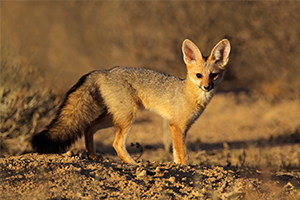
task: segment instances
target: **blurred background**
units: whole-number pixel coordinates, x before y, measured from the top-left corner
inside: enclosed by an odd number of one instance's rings
[[[2,1],[1,6],[1,88],[0,92],[1,98],[1,137],[6,139],[24,136],[19,142],[27,142],[32,134],[49,122],[61,100],[62,94],[84,74],[96,69],[107,69],[117,66],[127,66],[153,69],[185,78],[186,70],[182,59],[181,46],[184,39],[189,38],[199,47],[203,55],[208,55],[216,43],[225,38],[230,40],[232,49],[225,79],[219,88],[219,92],[244,92],[250,95],[255,94],[260,98],[265,98],[269,101],[275,101],[279,99],[299,99],[300,95],[300,36],[300,14],[300,1],[162,1],[7,1]],[[5,149],[9,142],[1,144],[1,150]]]
[[[14,46],[24,61],[41,70],[46,79],[63,80],[73,83],[82,75],[94,69],[108,69],[112,67],[122,65],[143,68],[149,68],[185,78],[186,70],[182,60],[181,46],[183,39],[188,38],[197,44],[204,55],[209,55],[211,49],[221,39],[228,38],[232,46],[232,50],[226,78],[220,90],[256,90],[277,95],[287,93],[299,95],[300,85],[299,77],[300,73],[300,36],[299,16],[300,2],[290,1],[265,1],[261,2],[253,1],[210,2],[204,1],[169,1],[165,2],[155,1],[89,1],[45,1],[41,2],[35,1],[6,1],[1,3],[1,52],[3,61],[8,58],[3,55]]]

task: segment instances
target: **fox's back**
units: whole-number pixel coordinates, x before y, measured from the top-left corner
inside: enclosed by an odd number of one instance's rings
[[[143,69],[124,67],[116,67],[112,69],[102,72],[106,75],[101,77],[99,85],[101,94],[103,97],[106,104],[111,108],[111,107],[115,108],[117,104],[123,104],[122,109],[127,106],[132,108],[136,104],[141,105],[147,109],[153,110],[163,115],[171,115],[171,105],[179,105],[174,101],[179,101],[184,93],[184,80],[174,76],[169,75],[159,72],[147,69]]]

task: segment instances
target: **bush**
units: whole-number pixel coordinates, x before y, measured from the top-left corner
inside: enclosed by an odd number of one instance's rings
[[[55,111],[61,99],[61,95],[56,91],[52,89],[44,89],[46,88],[41,75],[41,72],[27,64],[18,57],[18,55],[11,51],[12,49],[3,47],[2,52],[2,56],[0,69],[1,73],[0,86],[0,142],[1,140],[0,146],[1,154],[18,155],[31,150],[30,140],[32,135],[47,124],[51,118],[55,115]]]

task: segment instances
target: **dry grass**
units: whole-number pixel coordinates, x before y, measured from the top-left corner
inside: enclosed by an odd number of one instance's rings
[[[2,43],[3,47],[7,47],[2,49],[2,56],[0,69],[1,73],[0,86],[0,95],[1,99],[0,104],[0,139],[1,143],[0,150],[2,155],[8,154],[11,155],[18,155],[30,150],[31,148],[29,141],[32,135],[37,131],[45,126],[53,116],[56,109],[61,99],[61,95],[53,90],[47,89],[46,84],[43,83],[43,79],[37,69],[24,62],[17,53],[17,50]]]

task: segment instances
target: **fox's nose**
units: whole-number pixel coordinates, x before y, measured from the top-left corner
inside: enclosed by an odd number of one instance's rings
[[[204,85],[203,87],[205,91],[210,91],[212,88],[212,86],[210,85]]]

